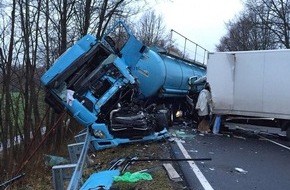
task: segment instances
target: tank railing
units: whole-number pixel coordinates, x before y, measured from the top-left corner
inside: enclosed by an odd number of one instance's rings
[[[191,60],[187,58],[182,58],[182,56],[178,55],[173,52],[160,52],[158,53],[164,54],[169,56],[183,61],[190,64],[195,64],[193,65],[199,66],[205,68],[206,68],[206,64],[204,64],[200,62]]]
[[[207,56],[207,55],[209,51],[203,47],[196,43],[192,41],[183,35],[172,29],[171,30],[171,37],[170,42],[172,47],[173,46],[174,48],[173,41],[173,33],[175,33],[184,39],[184,42],[182,56],[183,59],[188,59],[187,55],[186,57],[187,44],[188,46],[187,42],[189,42],[194,45],[194,49],[193,53],[194,53],[193,59],[192,61],[203,65],[206,66]],[[199,60],[197,59],[198,51],[201,50],[203,55],[202,56],[202,60]]]

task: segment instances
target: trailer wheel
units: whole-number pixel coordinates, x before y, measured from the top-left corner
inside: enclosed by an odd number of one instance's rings
[[[286,137],[290,142],[290,121],[288,120],[278,120],[278,127],[280,127],[282,131],[286,131]]]
[[[286,131],[286,136],[289,141],[290,141],[290,127],[289,125]]]

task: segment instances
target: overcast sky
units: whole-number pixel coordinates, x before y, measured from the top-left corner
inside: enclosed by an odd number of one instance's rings
[[[215,45],[219,44],[220,38],[226,34],[225,23],[234,18],[243,8],[241,0],[177,0],[165,1],[159,0],[155,6],[156,12],[157,14],[161,14],[166,25],[169,30],[173,29],[174,30],[185,36],[189,39],[197,43],[211,52],[215,51]]]

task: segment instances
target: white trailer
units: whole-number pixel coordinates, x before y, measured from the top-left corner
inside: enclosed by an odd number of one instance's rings
[[[274,118],[277,123],[282,129],[287,131],[287,135],[290,139],[290,126],[289,128],[290,120],[290,50],[264,50],[262,51],[251,51],[229,52],[223,52],[209,53],[207,68],[207,80],[211,87],[213,103],[213,113],[221,115],[230,115],[251,117]]]

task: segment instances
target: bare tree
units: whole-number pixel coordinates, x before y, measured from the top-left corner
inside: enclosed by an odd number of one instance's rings
[[[281,48],[285,48],[289,49],[290,47],[289,37],[290,33],[290,4],[289,0],[248,0],[246,4],[247,9],[259,16],[259,17],[262,22],[263,26],[272,31],[275,35],[276,42]]]
[[[273,33],[267,28],[264,26],[259,18],[256,14],[249,12],[249,13],[245,12],[237,18],[233,20],[228,22],[226,25],[228,31],[227,35],[222,37],[220,41],[220,44],[216,46],[218,51],[237,51],[254,50],[271,49],[275,48],[275,42],[273,37]]]
[[[38,108],[33,107],[34,101],[36,101],[35,96],[35,86],[33,78],[34,78],[34,74],[36,66],[36,53],[38,33],[37,29],[39,21],[39,11],[40,7],[38,5],[38,10],[31,7],[31,1],[27,0],[23,1],[18,1],[20,10],[19,11],[20,17],[20,21],[22,33],[20,38],[23,43],[23,66],[25,74],[23,76],[25,77],[23,81],[24,87],[20,92],[23,94],[24,104],[23,103],[24,111],[24,139],[25,149],[30,148],[28,147],[30,140],[30,132],[34,129],[34,124],[32,116],[33,116],[33,110]],[[35,113],[38,115],[40,113]]]
[[[16,149],[12,141],[15,136],[19,135],[25,145],[26,150],[31,148],[31,133],[35,136],[36,129],[40,126],[42,118],[45,112],[44,99],[44,93],[40,83],[40,77],[63,52],[77,40],[86,33],[93,33],[100,38],[111,24],[118,19],[126,19],[130,16],[137,14],[145,3],[145,0],[141,1],[135,0],[59,0],[2,0],[0,4],[0,38],[2,43],[0,43],[0,139],[3,144],[4,154],[6,158],[10,158],[8,154],[8,140],[11,139],[11,146],[10,150]],[[44,125],[48,128],[52,126],[57,119],[57,115],[50,111]],[[55,144],[60,145],[64,136],[64,132],[61,126],[52,139],[53,142],[60,142]],[[15,156],[19,157],[23,154],[15,154],[11,158]]]
[[[5,57],[2,47],[1,49],[0,47],[0,54],[2,77],[3,82],[2,84],[0,108],[1,110],[1,117],[0,115],[1,121],[1,130],[2,132],[1,137],[3,146],[4,160],[6,160],[6,162],[5,166],[3,166],[4,169],[8,169],[12,162],[8,162],[8,156],[12,158],[13,158],[13,150],[13,148],[11,152],[12,156],[9,156],[8,151],[8,143],[10,138],[10,146],[11,145],[13,141],[11,141],[13,139],[14,135],[14,129],[11,120],[11,111],[10,107],[12,103],[11,98],[10,88],[13,57],[13,52],[15,37],[14,38],[15,24],[15,18],[16,12],[15,14],[16,1],[14,0],[12,2],[11,21],[10,26],[5,26],[10,29],[10,34],[11,34],[9,39],[7,53]],[[3,32],[7,29],[2,28]],[[3,37],[3,41],[6,40]]]
[[[158,46],[165,47],[169,42],[169,35],[166,31],[166,27],[163,21],[163,19],[161,15],[155,15],[157,14],[153,11],[149,11],[144,14],[136,25],[136,35],[142,42],[144,44],[148,46]]]
[[[76,29],[80,34],[82,36],[88,33],[89,27],[90,29],[90,24],[96,22],[96,19],[93,18],[93,13],[96,2],[95,0],[86,0],[84,1],[77,1],[75,6],[74,7],[74,12],[76,23]]]
[[[290,4],[289,0],[245,0],[245,7],[244,11],[238,18],[227,23],[228,34],[220,39],[220,44],[216,46],[219,51],[246,50],[257,49],[266,49],[289,48],[290,42],[289,43],[290,28]]]

